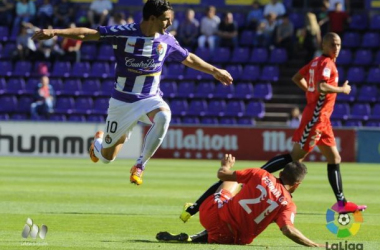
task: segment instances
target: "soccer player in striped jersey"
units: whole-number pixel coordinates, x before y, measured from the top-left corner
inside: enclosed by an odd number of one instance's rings
[[[341,158],[336,145],[335,139],[330,121],[330,117],[333,111],[337,94],[341,93],[346,94],[350,94],[351,88],[346,80],[342,87],[338,86],[338,73],[336,65],[336,58],[338,57],[341,47],[341,40],[338,34],[330,32],[325,35],[322,42],[323,54],[319,57],[315,58],[294,75],[292,79],[296,85],[302,89],[306,94],[307,104],[302,114],[301,124],[295,132],[293,136],[294,146],[290,154],[276,156],[266,163],[262,168],[271,173],[280,170],[288,163],[292,161],[302,161],[313,148],[317,145],[327,162],[328,179],[332,188],[337,201],[338,206],[337,210],[341,213],[353,212],[366,209],[366,205],[358,205],[347,201],[343,193],[343,187],[340,169]]]
[[[143,21],[139,24],[135,23],[115,26],[100,26],[96,29],[80,28],[58,29],[45,29],[38,31],[34,34],[33,39],[43,40],[58,36],[87,41],[105,41],[112,44],[116,58],[115,83],[111,99],[109,103],[108,114],[104,131],[99,131],[95,134],[94,141],[89,150],[91,160],[96,163],[99,159],[104,163],[109,163],[114,160],[125,141],[130,137],[133,128],[139,120],[152,124],[144,139],[142,153],[130,171],[130,182],[138,185],[142,184],[142,176],[146,164],[161,144],[166,134],[171,118],[170,108],[162,98],[162,93],[159,88],[161,71],[164,62],[168,57],[194,69],[210,74],[224,85],[231,85],[233,79],[227,71],[214,67],[180,46],[176,39],[165,31],[172,23],[172,8],[168,0],[148,0],[143,7]]]

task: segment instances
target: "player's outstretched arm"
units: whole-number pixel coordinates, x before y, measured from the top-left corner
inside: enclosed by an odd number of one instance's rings
[[[99,40],[100,36],[99,32],[97,30],[93,29],[86,28],[82,28],[78,28],[56,29],[43,29],[36,31],[32,37],[32,39],[41,40],[45,40],[53,38],[55,36],[59,36],[63,37],[68,38],[85,41],[95,41]]]
[[[310,247],[325,247],[325,245],[316,243],[312,241],[305,236],[297,229],[293,226],[289,225],[286,225],[282,227],[281,230],[285,236],[286,236],[290,239],[299,244],[302,245]]]
[[[337,87],[327,84],[327,82],[326,81],[322,81],[318,83],[318,91],[321,93],[326,93],[324,94],[333,93],[343,93],[348,95],[351,91],[351,86],[347,83],[350,83],[346,80],[343,85],[342,87]]]
[[[221,161],[221,166],[218,171],[217,174],[217,176],[220,180],[225,181],[237,181],[235,171],[230,170],[233,166],[235,162],[235,157],[234,157],[230,154],[225,154],[224,158]]]
[[[208,63],[203,60],[194,54],[193,53],[189,53],[189,55],[182,63],[187,66],[206,73],[212,75],[213,75],[213,77],[219,81],[224,85],[228,85],[232,84],[233,79],[229,72],[225,70],[221,69],[219,69]]]

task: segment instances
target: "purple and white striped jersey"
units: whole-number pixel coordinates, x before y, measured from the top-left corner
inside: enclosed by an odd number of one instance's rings
[[[170,57],[174,60],[180,62],[186,59],[189,53],[186,49],[182,48],[174,37],[170,34],[166,33],[162,35],[157,33],[155,37],[147,37],[142,33],[138,24],[134,23],[130,24],[113,26],[98,26],[101,41],[106,41],[112,44],[116,60],[115,81],[115,87],[111,96],[118,100],[126,102],[134,102],[154,96],[163,94],[159,88],[160,81],[163,64],[166,58]]]

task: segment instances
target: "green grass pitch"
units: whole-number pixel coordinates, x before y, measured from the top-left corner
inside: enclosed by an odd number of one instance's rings
[[[275,224],[271,225],[249,246],[234,246],[162,243],[155,240],[156,233],[162,231],[196,233],[202,229],[196,215],[185,225],[178,218],[184,203],[193,201],[210,185],[216,181],[216,172],[220,161],[196,160],[153,159],[149,162],[142,187],[129,184],[129,170],[135,161],[119,159],[109,165],[91,163],[88,159],[5,157],[0,159],[0,249],[142,249],[193,249],[304,249],[283,236]],[[369,208],[363,214],[364,220],[358,233],[348,238],[339,239],[325,228],[325,213],[335,200],[327,180],[326,163],[307,163],[309,174],[293,196],[298,208],[295,224],[308,238],[320,243],[347,243],[363,244],[364,249],[380,249],[380,166],[373,164],[341,163],[345,194],[349,200],[362,204],[366,204]],[[32,218],[35,224],[49,226],[46,239],[22,239],[21,232],[28,217]],[[235,169],[261,166],[262,162],[237,161]]]

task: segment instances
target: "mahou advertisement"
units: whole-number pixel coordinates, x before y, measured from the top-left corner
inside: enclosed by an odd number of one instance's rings
[[[161,146],[155,154],[155,158],[174,158],[209,159],[220,159],[224,153],[231,153],[240,160],[260,160],[265,161],[279,154],[290,152],[293,146],[292,137],[294,129],[269,129],[247,128],[226,128],[204,127],[191,127],[171,126]],[[334,130],[337,146],[342,158],[342,161],[351,162],[355,161],[355,130]],[[308,156],[306,160],[311,161],[325,161],[325,159],[316,147]],[[148,128],[144,128],[146,133]]]

